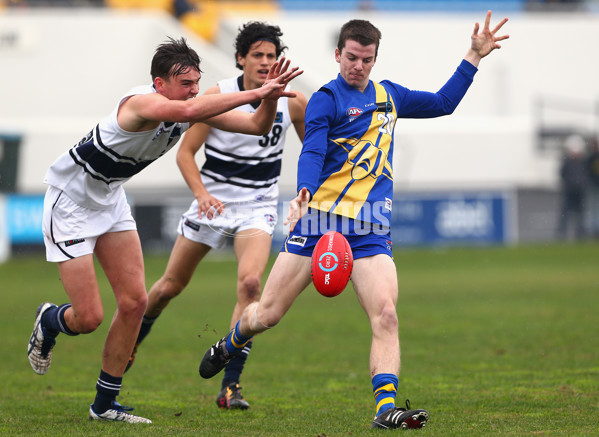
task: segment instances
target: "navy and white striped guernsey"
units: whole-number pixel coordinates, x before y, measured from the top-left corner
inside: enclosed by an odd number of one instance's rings
[[[154,129],[141,132],[127,132],[118,125],[117,116],[120,105],[128,98],[134,95],[157,92],[152,84],[133,88],[123,96],[110,115],[102,120],[78,143],[58,158],[48,169],[44,182],[64,191],[74,202],[82,206],[94,209],[109,209],[119,198],[123,189],[122,184],[163,155],[175,145],[181,136],[189,127],[190,123],[178,123],[162,122]]]

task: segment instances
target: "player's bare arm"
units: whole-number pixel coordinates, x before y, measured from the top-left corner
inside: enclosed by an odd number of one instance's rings
[[[277,101],[281,96],[293,98],[289,102],[294,102],[297,97],[297,92],[291,91],[286,91],[282,88],[264,98],[255,113],[251,114],[243,111],[229,111],[206,120],[204,122],[216,128],[227,131],[253,135],[264,135],[268,133],[272,127],[277,108]],[[273,81],[277,80],[280,75],[291,72],[289,81],[304,72],[295,67],[288,71],[290,61],[283,58],[279,61],[279,65],[275,64],[271,67],[267,79],[260,89],[268,88]],[[219,93],[218,86],[210,89],[207,93]]]
[[[492,52],[493,50],[502,48],[499,42],[509,38],[509,35],[496,35],[498,32],[508,20],[508,18],[504,18],[497,24],[493,30],[490,29],[492,11],[488,11],[485,20],[484,26],[481,33],[479,33],[480,26],[478,22],[475,23],[473,34],[471,36],[471,46],[464,58],[469,62],[476,67],[478,67],[480,60]]]
[[[289,63],[281,59],[282,66],[277,62],[271,68],[269,72],[269,79],[261,88],[222,95],[207,94],[194,98],[183,95],[188,100],[178,100],[179,94],[174,98],[169,98],[170,81],[189,81],[192,87],[195,79],[197,92],[197,81],[199,81],[199,73],[191,72],[165,80],[161,78],[156,78],[155,83],[158,93],[139,95],[132,96],[121,105],[118,117],[119,125],[126,131],[135,132],[152,129],[158,122],[194,122],[203,121],[241,105],[262,99],[277,99],[282,96],[292,97],[291,93],[283,91],[289,82],[303,72],[296,67],[289,69]]]
[[[234,110],[223,113],[211,118],[204,120],[205,123],[215,128],[225,131],[251,135],[256,135],[260,136],[268,133],[272,127],[276,115],[277,101],[264,99],[254,114],[249,113],[242,111]]]
[[[296,95],[295,99],[290,100],[289,110],[292,121],[297,134],[301,141],[303,142],[305,133],[305,112],[307,103],[307,99],[302,93],[295,91]],[[309,202],[311,198],[311,194],[306,188],[302,188],[298,194],[298,196],[290,202],[288,216],[283,225],[290,225],[290,232],[294,229],[295,225],[299,220],[307,211]]]
[[[222,214],[224,207],[223,203],[218,199],[212,196],[206,189],[202,181],[200,173],[195,157],[197,153],[204,143],[210,131],[210,126],[203,123],[195,123],[185,134],[177,151],[176,160],[178,166],[186,182],[198,203],[198,213],[199,217],[205,215],[210,219],[214,218],[217,214]]]
[[[293,99],[289,100],[289,109],[291,120],[294,126],[296,132],[300,140],[302,143],[304,138],[305,132],[305,112],[307,104],[307,99],[301,92],[297,91],[293,91],[297,96]]]

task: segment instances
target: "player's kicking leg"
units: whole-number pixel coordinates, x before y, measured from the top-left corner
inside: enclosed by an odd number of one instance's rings
[[[289,309],[299,294],[307,287],[311,280],[311,257],[301,256],[289,253],[279,253],[267,280],[259,302],[246,307],[240,320],[232,331],[208,349],[204,355],[200,364],[199,373],[204,378],[211,378],[220,372],[233,357],[241,352],[243,348],[251,339],[255,335],[275,326]],[[245,326],[244,330],[249,331],[249,336],[244,336],[241,332],[240,324]],[[264,309],[265,315],[258,311],[259,306]]]

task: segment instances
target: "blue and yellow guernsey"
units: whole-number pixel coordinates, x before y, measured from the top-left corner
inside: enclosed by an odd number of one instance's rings
[[[341,75],[324,86],[311,97],[306,110],[306,132],[302,150],[298,163],[298,180],[297,189],[307,188],[312,195],[310,208],[385,227],[389,226],[392,207],[394,127],[398,118],[431,118],[449,114],[453,112],[467,91],[477,70],[473,65],[464,60],[444,86],[436,93],[412,90],[387,80],[377,83],[370,80],[364,93],[348,85]]]

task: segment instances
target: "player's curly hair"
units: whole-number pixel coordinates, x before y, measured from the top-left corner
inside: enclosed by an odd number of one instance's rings
[[[250,21],[239,28],[239,32],[236,38],[234,46],[235,48],[235,53],[236,67],[241,70],[244,68],[237,62],[238,56],[245,57],[248,53],[251,45],[257,41],[267,41],[273,43],[275,46],[277,59],[288,47],[284,45],[280,38],[283,34],[279,26],[271,25],[257,21]]]
[[[167,78],[176,76],[186,73],[192,69],[201,73],[200,64],[201,60],[197,53],[187,44],[186,39],[182,37],[178,40],[168,37],[169,40],[159,45],[156,50],[152,60],[150,72],[153,80],[157,77]]]
[[[367,20],[354,19],[349,21],[342,26],[339,36],[337,46],[340,53],[344,47],[347,40],[352,40],[357,42],[364,46],[375,44],[375,57],[377,57],[380,40],[382,36],[380,30]]]

